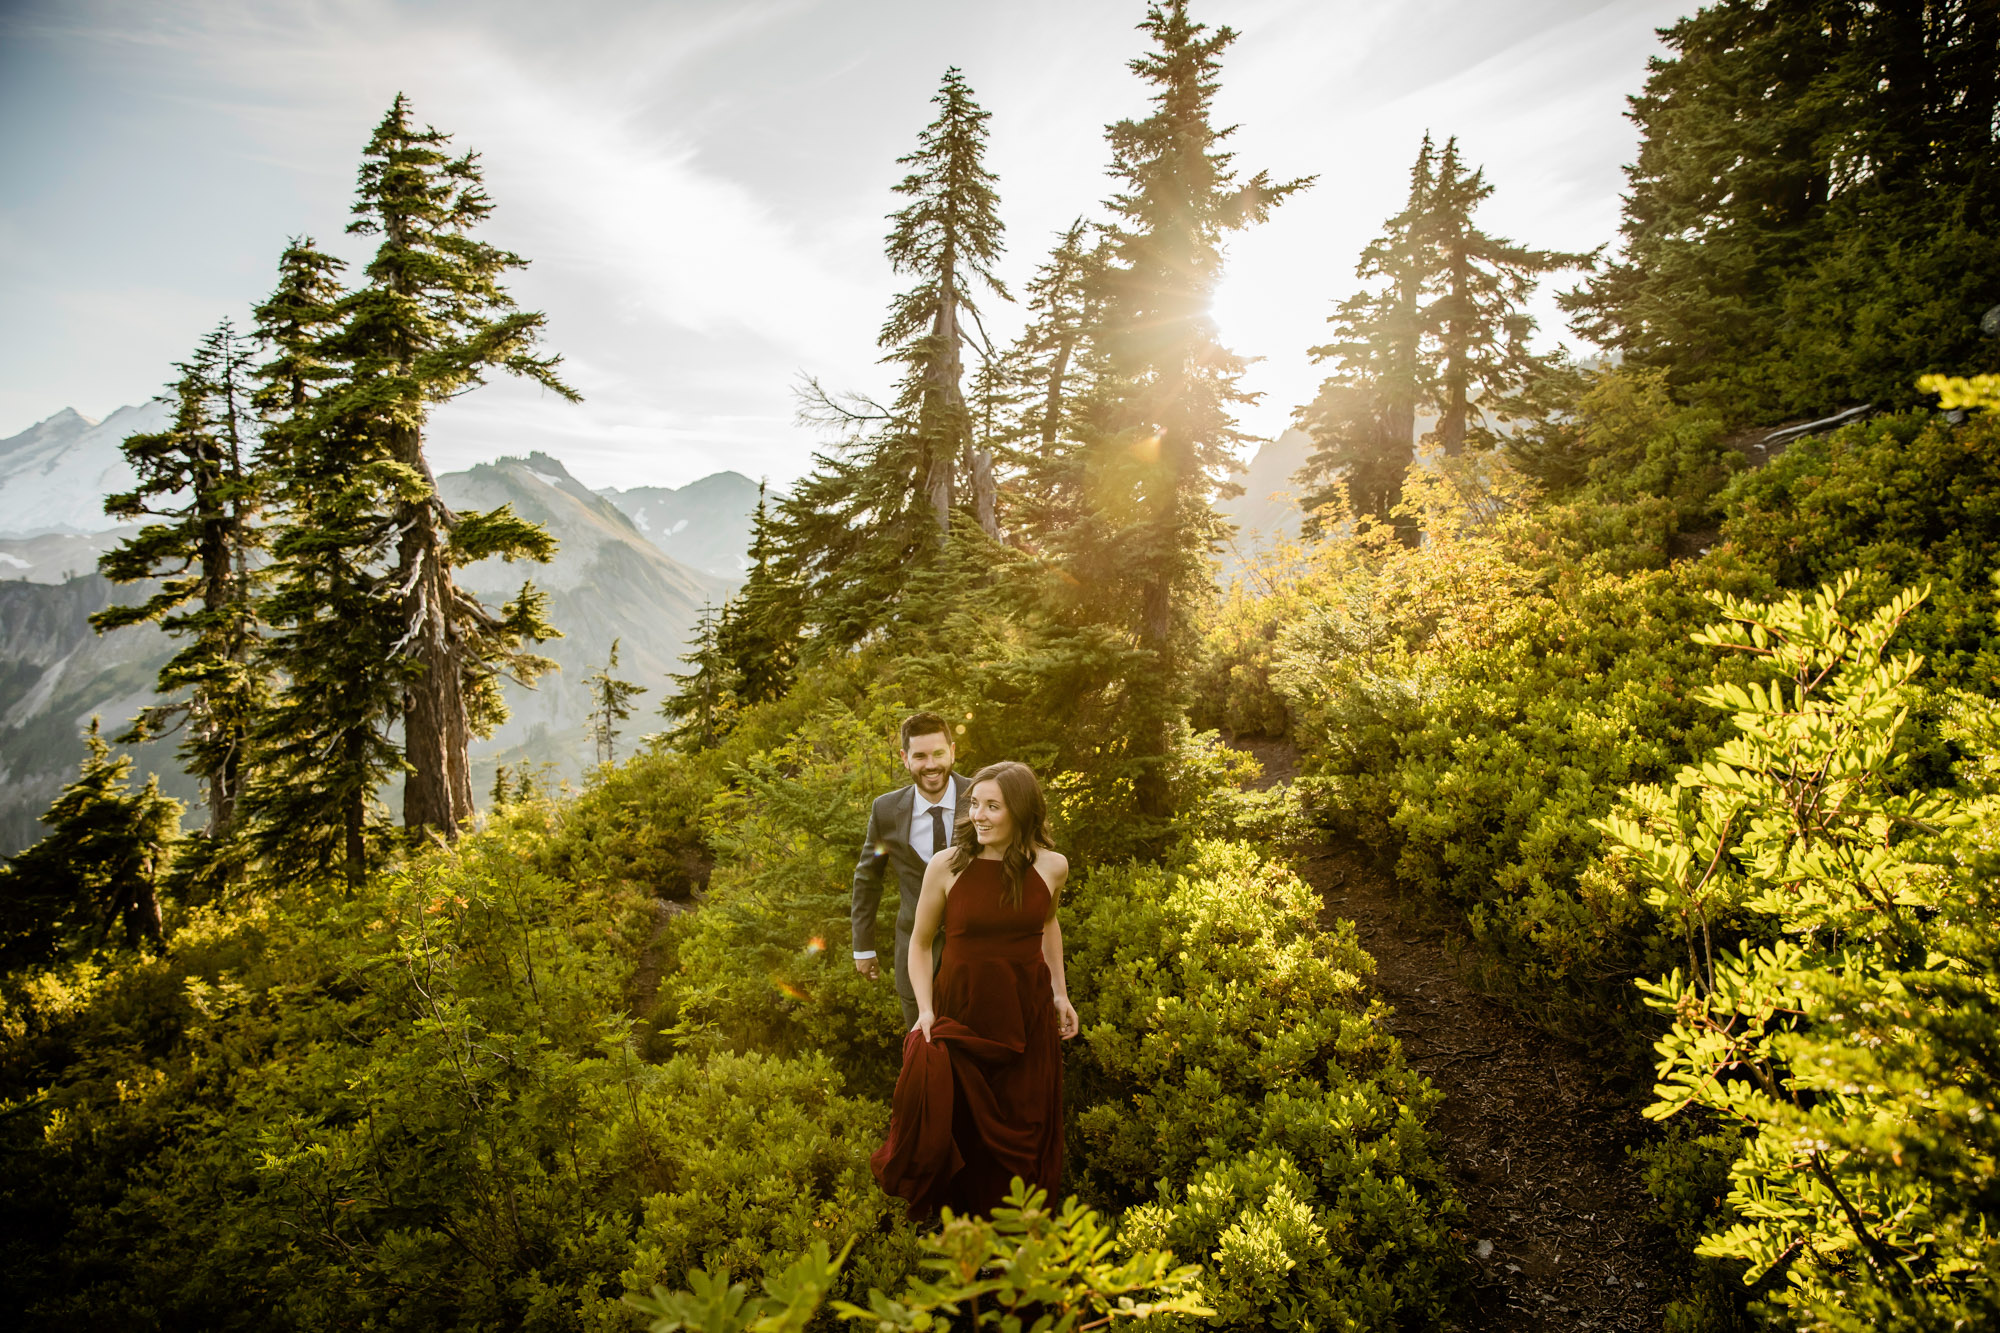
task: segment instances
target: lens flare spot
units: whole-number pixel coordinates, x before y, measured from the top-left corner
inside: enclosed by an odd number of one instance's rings
[[[825,942],[823,937],[817,935],[810,938],[805,949],[809,955],[817,955],[825,951]]]
[[[786,995],[795,1000],[804,1001],[809,998],[805,991],[793,983],[780,978],[773,981],[778,989]]]

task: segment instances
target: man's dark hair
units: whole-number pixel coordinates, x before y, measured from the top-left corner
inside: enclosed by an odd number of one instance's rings
[[[951,735],[950,725],[940,716],[929,711],[920,711],[906,718],[901,726],[901,749],[907,753],[912,738],[934,734],[944,734],[949,742]]]

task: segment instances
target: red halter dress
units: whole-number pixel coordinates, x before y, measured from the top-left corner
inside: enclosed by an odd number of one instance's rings
[[[902,1068],[893,1098],[889,1139],[870,1161],[884,1191],[908,1200],[912,1219],[931,1217],[945,1204],[960,1214],[987,1215],[1005,1199],[1014,1175],[1058,1198],[1063,1150],[1061,1042],[1050,973],[1040,948],[1052,897],[1042,878],[1030,868],[1018,907],[1006,906],[1006,875],[999,860],[974,859],[946,895],[941,966],[935,981],[933,1039],[914,1028],[905,1038]]]

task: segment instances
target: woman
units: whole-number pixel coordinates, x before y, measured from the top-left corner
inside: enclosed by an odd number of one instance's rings
[[[909,971],[920,1013],[906,1039],[887,1143],[871,1159],[882,1189],[909,1201],[911,1218],[927,1218],[948,1204],[958,1214],[987,1215],[1006,1198],[1015,1175],[1055,1197],[1059,1188],[1063,1142],[1061,1041],[1076,1036],[1079,1020],[1067,996],[1057,902],[1069,869],[1065,857],[1046,846],[1044,801],[1033,771],[1024,764],[1003,761],[977,772],[957,820],[952,845],[929,860],[911,937]],[[932,946],[941,924],[944,932],[942,962],[933,975]]]

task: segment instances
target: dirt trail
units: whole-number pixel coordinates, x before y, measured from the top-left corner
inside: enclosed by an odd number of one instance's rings
[[[1567,1333],[1571,1330],[1657,1330],[1663,1301],[1665,1238],[1649,1220],[1651,1208],[1627,1149],[1647,1136],[1638,1108],[1604,1084],[1583,1054],[1521,1020],[1465,983],[1444,934],[1424,929],[1404,914],[1393,881],[1358,847],[1325,843],[1292,860],[1322,896],[1328,916],[1355,920],[1361,943],[1378,963],[1374,989],[1396,1011],[1387,1026],[1402,1042],[1407,1060],[1446,1095],[1431,1124],[1465,1207],[1473,1308],[1465,1329]],[[1296,772],[1296,754],[1285,743],[1245,740],[1237,744],[1264,763],[1266,784],[1287,780]]]

